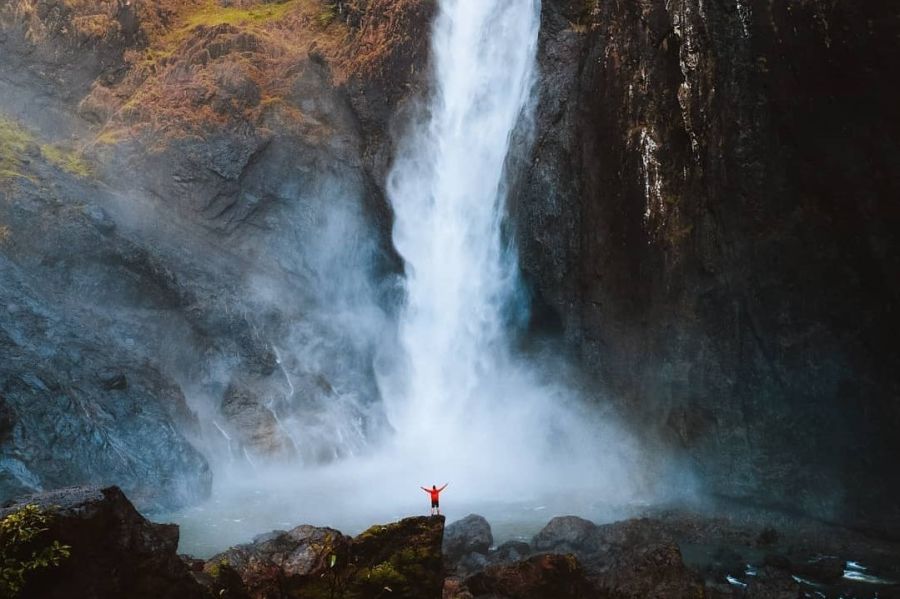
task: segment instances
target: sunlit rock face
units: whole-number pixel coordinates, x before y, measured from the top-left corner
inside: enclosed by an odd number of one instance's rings
[[[646,433],[687,456],[713,493],[871,524],[896,518],[897,470],[890,466],[898,448],[896,308],[898,256],[897,153],[889,133],[892,95],[884,90],[895,34],[885,5],[741,2],[586,2],[544,1],[537,142],[512,207],[523,267],[538,297],[532,325],[564,335]]]

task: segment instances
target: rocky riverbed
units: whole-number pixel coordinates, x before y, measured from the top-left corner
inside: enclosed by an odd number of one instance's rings
[[[70,555],[58,565],[29,573],[21,597],[114,598],[188,598],[227,597],[261,599],[292,598],[527,599],[742,597],[763,599],[900,597],[900,545],[838,527],[766,513],[738,512],[731,516],[710,517],[687,511],[671,510],[601,525],[573,516],[554,517],[528,541],[495,543],[490,523],[475,513],[445,526],[444,517],[413,517],[371,527],[353,538],[334,529],[304,525],[264,533],[204,560],[177,554],[178,526],[149,523],[117,487],[102,488],[72,488],[33,496],[0,509],[0,520],[15,514],[26,505],[37,505],[50,514],[50,523],[37,543],[60,542],[70,548]],[[5,552],[9,550],[9,538],[3,538]]]

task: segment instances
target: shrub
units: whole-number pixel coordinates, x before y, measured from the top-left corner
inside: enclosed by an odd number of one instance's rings
[[[30,504],[22,508],[0,520],[0,597],[14,597],[18,596],[30,574],[48,568],[58,566],[65,558],[69,557],[71,547],[54,540],[47,539],[48,526],[54,517],[52,513]]]

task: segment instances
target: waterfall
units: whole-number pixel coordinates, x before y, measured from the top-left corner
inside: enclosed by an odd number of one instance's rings
[[[442,0],[434,27],[432,49],[435,83],[428,119],[410,135],[390,174],[387,188],[396,216],[393,240],[406,265],[406,302],[400,325],[400,340],[408,359],[407,386],[389,406],[389,415],[397,429],[414,428],[428,435],[445,426],[448,419],[466,414],[504,351],[504,310],[516,289],[518,279],[515,258],[503,245],[500,230],[505,200],[504,167],[513,131],[524,112],[533,86],[540,9],[537,0]]]
[[[512,346],[514,324],[521,321],[522,292],[516,252],[503,232],[512,141],[526,134],[534,99],[540,0],[440,0],[432,36],[432,92],[400,142],[386,185],[395,216],[393,241],[405,264],[404,297],[396,325],[397,340],[384,338],[374,366],[390,434],[376,436],[365,451],[349,451],[343,458],[315,468],[272,467],[222,486],[218,501],[249,524],[258,519],[279,527],[295,516],[354,527],[425,510],[427,503],[418,486],[450,482],[444,506],[452,517],[474,511],[506,522],[507,532],[546,522],[544,510],[606,518],[600,506],[633,501],[642,475],[634,440],[593,402],[567,384],[564,359],[521,355]],[[362,418],[334,397],[326,413],[297,437],[299,444],[317,445],[315,433],[343,444],[342,431],[355,426],[352,437],[362,437]],[[222,514],[223,507],[214,507],[206,517]]]
[[[529,121],[527,112],[534,87],[540,8],[538,0],[441,0],[432,36],[433,89],[427,109],[405,138],[388,178],[388,195],[395,211],[394,243],[405,264],[405,302],[400,316],[399,336],[404,362],[383,386],[388,418],[395,429],[400,461],[423,478],[422,483],[463,480],[470,489],[501,483],[507,488],[520,477],[544,472],[550,446],[556,446],[564,425],[563,402],[540,389],[528,370],[512,359],[506,322],[520,290],[516,256],[501,234],[507,191],[505,167],[515,127]]]
[[[559,493],[571,498],[575,489],[591,489],[588,495],[618,502],[633,493],[636,468],[633,440],[561,381],[553,365],[516,355],[510,346],[510,326],[522,296],[516,255],[502,231],[507,195],[507,166],[512,138],[531,122],[529,111],[534,102],[540,0],[440,0],[432,38],[433,90],[426,108],[401,143],[386,186],[396,216],[392,239],[405,264],[405,298],[398,329],[403,362],[381,380],[388,418],[395,431],[396,469],[426,484],[460,480],[457,490],[478,501]]]

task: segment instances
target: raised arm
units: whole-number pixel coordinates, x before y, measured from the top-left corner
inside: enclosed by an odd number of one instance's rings
[[[439,490],[439,491],[443,491],[448,485],[448,483],[445,483]]]
[[[430,493],[430,490],[424,487],[420,487],[424,492],[429,493]]]

